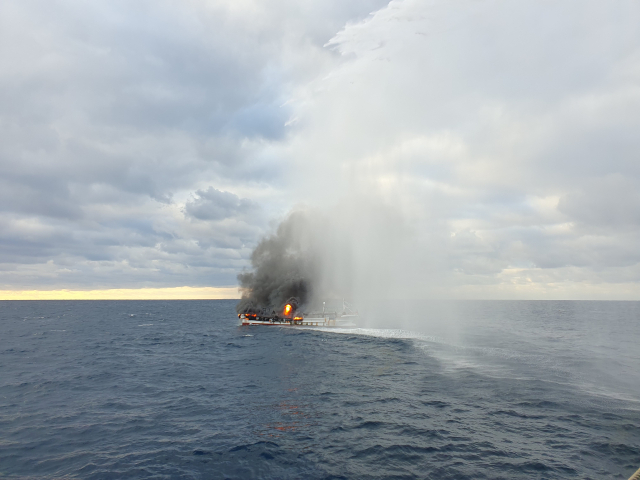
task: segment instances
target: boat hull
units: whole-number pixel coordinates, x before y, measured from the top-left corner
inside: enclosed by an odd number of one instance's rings
[[[356,327],[356,325],[351,318],[340,318],[336,319],[326,318],[306,318],[302,320],[291,320],[287,319],[275,320],[264,320],[241,318],[241,326],[270,326],[293,327],[334,327],[351,328]]]

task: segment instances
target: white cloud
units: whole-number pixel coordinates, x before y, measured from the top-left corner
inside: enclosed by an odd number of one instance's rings
[[[291,205],[283,191],[287,165],[271,153],[271,146],[284,141],[291,109],[286,104],[293,84],[306,81],[337,62],[337,56],[321,46],[350,19],[357,20],[385,3],[375,0],[349,2],[282,2],[272,5],[251,1],[98,1],[89,3],[65,0],[47,2],[27,1],[0,4],[0,222],[6,227],[0,232],[1,284],[8,288],[48,286],[105,288],[143,283],[156,286],[232,284],[270,217]],[[235,206],[225,203],[216,207],[209,195],[217,190],[242,198]],[[263,204],[262,211],[246,212],[253,199]]]
[[[27,0],[0,4],[0,286],[5,288],[49,286],[109,288],[123,286],[230,285],[268,224],[298,202],[330,208],[335,204],[375,242],[362,241],[357,250],[358,262],[369,264],[387,249],[397,248],[379,272],[364,269],[358,274],[383,279],[407,277],[398,288],[429,289],[435,294],[538,297],[612,291],[616,282],[629,288],[638,281],[640,223],[640,87],[640,8],[636,2],[564,1],[378,1],[226,1],[92,2]],[[387,236],[383,218],[403,218],[402,235]],[[382,215],[369,211],[383,205],[395,212]]]
[[[440,292],[463,292],[465,285],[483,285],[472,290],[478,295],[541,296],[560,291],[576,293],[576,288],[560,289],[561,284],[582,284],[610,292],[610,282],[636,281],[640,255],[636,245],[640,231],[638,184],[640,177],[640,99],[637,86],[640,49],[640,6],[632,1],[605,4],[601,2],[458,2],[398,0],[360,23],[345,28],[327,44],[345,57],[345,62],[324,78],[299,91],[292,157],[303,160],[298,164],[303,179],[299,195],[313,195],[318,203],[329,203],[344,190],[380,198],[399,209],[415,232],[414,249],[430,250],[432,256],[448,259],[440,271],[443,289],[425,284],[425,288]],[[516,289],[502,287],[529,278]],[[431,268],[415,260],[413,270]]]

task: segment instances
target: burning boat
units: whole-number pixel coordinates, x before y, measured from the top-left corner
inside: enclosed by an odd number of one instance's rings
[[[358,317],[358,312],[354,310],[347,302],[343,300],[341,312],[335,311],[327,311],[324,302],[322,312],[304,312],[300,309],[296,298],[290,298],[281,309],[275,310],[268,312],[264,309],[257,311],[248,311],[237,314],[242,326],[269,325],[307,327],[356,327],[356,321]]]

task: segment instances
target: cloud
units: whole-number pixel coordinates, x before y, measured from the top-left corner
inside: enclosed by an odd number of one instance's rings
[[[626,177],[619,173],[611,173],[601,177],[597,177],[584,181],[581,186],[561,197],[558,206],[560,211],[581,224],[583,228],[597,229],[599,226],[605,235],[608,229],[634,229],[640,226],[640,183],[637,178]]]
[[[209,189],[196,191],[197,197],[187,202],[185,208],[187,214],[195,218],[202,220],[219,220],[245,214],[257,209],[257,207],[251,200],[243,199],[229,192],[224,192],[209,186]]]
[[[294,84],[314,77],[337,61],[337,56],[321,46],[348,21],[360,19],[385,3],[377,1],[297,3],[291,0],[267,6],[261,2],[191,1],[96,2],[54,1],[45,3],[30,1],[0,5],[0,225],[0,283],[8,288],[49,286],[106,288],[142,284],[158,286],[234,284],[237,271],[247,263],[251,245],[256,243],[266,227],[266,217],[287,208],[279,183],[287,166],[269,152],[272,144],[284,141],[291,108],[286,104]],[[252,207],[257,200],[266,206],[261,214]]]
[[[326,205],[346,191],[385,200],[397,210],[412,229],[416,245],[447,261],[438,266],[444,290],[425,283],[424,294],[462,292],[466,285],[484,285],[476,294],[499,291],[521,296],[527,284],[519,291],[501,288],[531,271],[531,290],[542,296],[548,283],[586,281],[600,284],[615,281],[614,267],[621,278],[636,278],[634,274],[622,275],[620,269],[636,270],[639,260],[636,247],[640,228],[637,213],[638,160],[640,117],[639,75],[640,35],[636,27],[640,10],[635,2],[612,4],[567,1],[544,5],[537,2],[426,2],[408,0],[394,1],[364,21],[346,27],[326,44],[346,59],[338,68],[300,91],[294,114],[297,120],[291,154],[300,172],[299,196],[313,197],[315,202]],[[415,257],[412,273],[431,267],[428,256]],[[364,244],[369,235],[361,231]]]
[[[304,203],[337,218],[345,232],[350,221],[367,240],[349,245],[359,271],[344,273],[349,278],[377,278],[375,291],[411,289],[413,294],[536,295],[600,290],[611,292],[612,282],[637,282],[639,236],[640,128],[640,9],[636,2],[563,1],[554,3],[494,1],[465,2],[352,0],[259,2],[254,0],[97,2],[27,0],[0,4],[0,287],[110,288],[128,286],[230,285],[248,261],[252,249],[295,204]],[[364,268],[380,255],[386,257],[380,268]],[[388,236],[390,224],[403,234]],[[390,285],[388,278],[403,278],[402,284]]]

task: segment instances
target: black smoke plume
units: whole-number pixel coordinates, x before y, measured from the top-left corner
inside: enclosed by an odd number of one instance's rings
[[[289,298],[296,297],[300,307],[304,307],[312,298],[317,288],[319,270],[319,253],[316,249],[318,229],[317,218],[312,219],[309,212],[297,211],[288,216],[278,227],[276,233],[261,240],[253,252],[251,258],[252,271],[239,273],[238,278],[243,297],[236,307],[237,313],[269,313],[274,310],[279,311]]]

